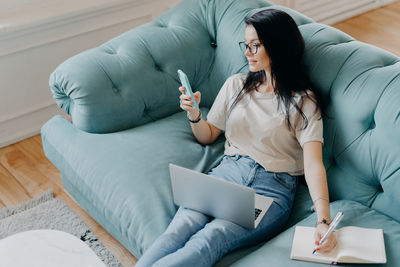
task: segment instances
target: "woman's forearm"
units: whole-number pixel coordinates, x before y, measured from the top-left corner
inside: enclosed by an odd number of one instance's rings
[[[305,175],[307,184],[309,189],[310,195],[313,201],[314,207],[317,213],[318,221],[325,219],[330,222],[330,215],[329,196],[326,175],[325,166],[321,163],[315,163],[305,168]]]
[[[212,135],[211,130],[208,124],[205,120],[201,119],[198,123],[191,123],[191,127],[194,135],[197,140],[200,144],[205,145],[212,143],[211,140]]]
[[[206,120],[202,120],[201,113],[197,116],[200,116],[200,121],[199,121],[195,123],[190,123],[191,125],[192,131],[195,137],[199,143],[203,145],[207,145],[213,143],[220,133],[221,131],[211,125]],[[199,117],[195,118],[191,118],[191,114],[188,114],[188,118],[191,120],[195,120],[199,118]]]

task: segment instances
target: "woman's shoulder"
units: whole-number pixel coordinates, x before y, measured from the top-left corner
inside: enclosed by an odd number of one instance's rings
[[[244,83],[246,79],[247,75],[246,73],[237,73],[232,75],[226,80],[225,85],[225,86],[228,91],[232,91],[234,92],[238,91],[243,88]]]
[[[232,75],[225,81],[231,83],[233,84],[234,83],[239,83],[243,84],[246,79],[247,75],[247,73],[237,73]]]

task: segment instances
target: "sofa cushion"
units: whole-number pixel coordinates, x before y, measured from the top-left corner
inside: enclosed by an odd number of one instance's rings
[[[400,224],[389,217],[385,215],[354,201],[341,200],[331,203],[331,212],[333,216],[339,211],[343,212],[344,216],[338,227],[349,226],[356,226],[370,228],[380,228],[384,230],[384,235],[387,259],[386,267],[395,267],[400,266],[400,257],[398,253],[398,245],[400,241]],[[290,254],[294,233],[295,225],[266,243],[249,249],[244,249],[227,255],[215,265],[216,267],[223,266],[250,266],[254,267],[261,266],[316,266],[328,266],[325,264],[312,263],[304,261],[290,260]],[[296,224],[303,226],[315,226],[316,215],[315,213]],[[357,266],[377,266],[369,264],[357,264]],[[339,264],[342,266],[353,266],[355,265]],[[249,254],[250,251],[254,253]]]
[[[91,134],[79,130],[66,120],[60,116],[55,117],[44,125],[42,131],[43,145],[47,156],[61,172],[66,187],[82,206],[110,231],[118,231],[111,233],[125,241],[125,245],[137,258],[166,228],[176,211],[173,201],[168,168],[168,164],[172,163],[203,172],[209,171],[222,157],[224,139],[223,135],[211,146],[203,146],[195,142],[185,111],[155,122],[129,130],[107,134]],[[203,114],[207,115],[207,110],[203,109]]]

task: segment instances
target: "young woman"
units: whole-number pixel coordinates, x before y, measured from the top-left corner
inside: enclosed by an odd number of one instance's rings
[[[231,76],[224,84],[207,116],[207,120],[203,119],[200,111],[192,108],[192,101],[200,102],[200,92],[196,92],[193,100],[184,94],[184,88],[180,87],[181,94],[180,98],[181,108],[186,111],[195,137],[202,144],[212,144],[224,130],[226,139],[224,156],[220,164],[208,173],[212,175],[253,188],[257,193],[274,198],[274,202],[256,229],[250,230],[225,220],[211,218],[201,213],[180,207],[166,230],[142,256],[136,266],[211,266],[225,254],[235,249],[256,244],[269,239],[281,231],[290,214],[295,195],[298,177],[304,174],[318,217],[315,235],[316,245],[327,230],[330,222],[329,197],[325,170],[322,160],[322,120],[318,102],[312,88],[302,73],[300,64],[304,48],[304,41],[294,20],[287,14],[278,10],[266,9],[246,19],[245,42],[239,43],[248,61],[250,72],[246,74],[241,73]],[[336,244],[335,234],[331,236],[316,249],[321,252],[329,252]]]

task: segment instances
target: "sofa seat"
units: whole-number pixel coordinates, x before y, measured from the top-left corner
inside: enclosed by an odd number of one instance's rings
[[[96,214],[95,219],[112,232],[137,257],[164,231],[177,209],[173,202],[168,169],[168,164],[172,163],[203,172],[212,168],[221,159],[225,140],[222,135],[212,146],[202,146],[195,141],[185,112],[180,112],[161,120],[132,129],[108,134],[90,134],[77,129],[68,121],[61,116],[56,116],[44,125],[43,144],[47,155],[52,158],[53,164],[61,171],[64,185],[69,193],[91,214]],[[70,143],[63,142],[67,138],[74,141]],[[207,114],[208,109],[204,109],[202,114]],[[152,150],[156,153],[145,153]]]
[[[263,244],[251,248],[239,250],[227,255],[215,265],[216,267],[229,266],[250,266],[255,267],[260,266],[292,266],[296,267],[307,266],[328,266],[324,264],[293,260],[288,260],[290,256],[295,227],[296,225],[305,226],[315,226],[316,214],[314,213],[307,217],[269,241]],[[391,218],[377,211],[357,202],[348,200],[339,200],[331,203],[331,212],[333,216],[339,211],[343,212],[344,216],[338,227],[347,226],[355,226],[369,228],[379,228],[383,229],[387,260],[387,264],[357,264],[356,266],[366,266],[370,267],[375,266],[396,267],[400,266],[400,258],[397,256],[399,251],[398,245],[400,241],[400,224]],[[349,264],[340,264],[340,266],[355,266]]]

